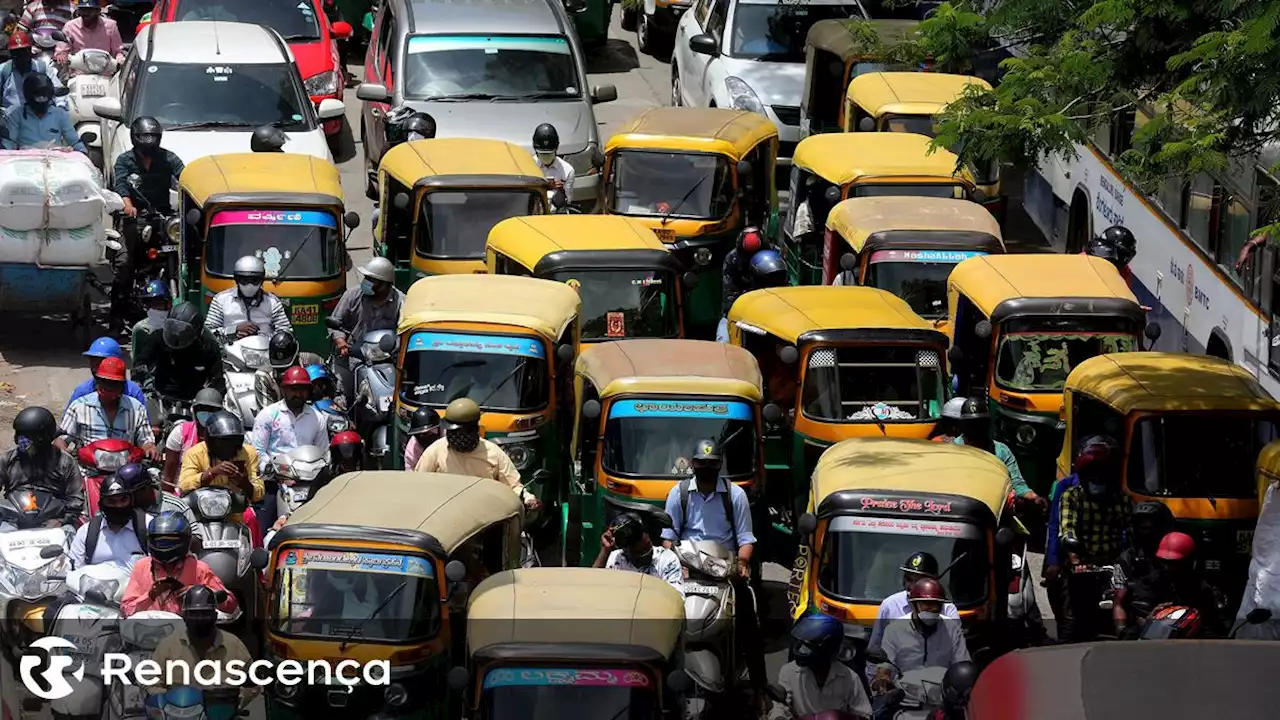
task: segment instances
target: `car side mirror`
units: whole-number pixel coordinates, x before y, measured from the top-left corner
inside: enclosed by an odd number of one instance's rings
[[[776,425],[782,421],[783,413],[781,409],[777,404],[769,403],[762,408],[762,418],[767,423]]]
[[[843,253],[840,258],[840,266],[842,270],[850,272],[856,269],[858,264],[857,257],[852,253]]]
[[[833,186],[827,189],[824,194],[824,198],[828,204],[833,206],[841,200],[840,188]]]
[[[588,400],[582,404],[582,415],[588,419],[596,419],[600,416],[601,410],[601,404],[596,400]]]
[[[359,214],[353,211],[348,211],[343,217],[344,224],[349,230],[353,230],[359,227],[361,220]]]
[[[350,37],[353,33],[353,29],[351,25],[344,21],[336,21],[331,26],[331,34],[338,39],[345,39]]]
[[[699,276],[694,271],[687,271],[682,276],[682,281],[685,287],[689,289],[697,288],[696,287],[699,281]]]
[[[612,102],[618,99],[618,93],[616,87],[610,84],[594,87],[591,92],[591,99],[594,104],[602,104]]]
[[[259,548],[252,551],[250,555],[250,566],[255,569],[260,571],[266,569],[269,563],[269,551],[263,548]]]
[[[873,119],[869,117],[862,117],[858,123],[858,130],[864,132],[870,132],[875,130],[875,123]]]
[[[567,363],[573,360],[576,355],[576,349],[570,344],[566,343],[557,346],[556,351],[557,360],[562,363]]]
[[[983,339],[987,339],[991,337],[993,331],[993,327],[990,321],[986,320],[981,320],[975,324],[974,331],[976,336]]]
[[[389,334],[384,336],[378,341],[379,348],[383,353],[392,354],[396,351],[398,344],[398,340],[396,336]]]
[[[321,100],[317,107],[316,115],[319,120],[330,120],[340,118],[345,115],[345,106],[343,101],[333,98],[326,98]]]
[[[465,564],[458,560],[450,560],[445,567],[445,575],[447,580],[454,583],[462,581],[466,575],[466,568]]]
[[[388,89],[383,85],[375,83],[363,83],[357,87],[356,95],[359,100],[371,102],[386,102],[392,99]]]
[[[1246,615],[1246,622],[1251,625],[1260,625],[1266,623],[1271,620],[1273,614],[1270,608],[1260,607],[1252,610]]]
[[[95,101],[93,105],[94,114],[100,118],[105,120],[118,121],[122,121],[122,109],[119,99],[112,97],[105,97]]]
[[[720,55],[718,43],[712,35],[704,33],[691,37],[689,41],[690,50],[695,53],[705,55],[714,58]]]
[[[402,192],[396,194],[393,198],[392,203],[395,208],[402,211],[409,207],[410,201],[408,194]]]
[[[817,527],[817,521],[816,516],[812,513],[806,512],[801,515],[797,522],[797,529],[801,535],[806,536],[812,535],[815,531]]]

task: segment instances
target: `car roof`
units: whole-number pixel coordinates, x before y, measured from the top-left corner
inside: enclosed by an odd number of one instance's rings
[[[184,21],[152,24],[134,40],[140,57],[149,62],[188,64],[211,63],[244,64],[278,64],[284,62],[292,63],[294,58],[287,44],[273,30],[257,24],[217,21]]]
[[[404,4],[409,8],[410,25],[407,29],[410,34],[429,34],[433,35],[454,33],[470,35],[485,34],[564,35],[567,31],[547,0],[409,0]]]

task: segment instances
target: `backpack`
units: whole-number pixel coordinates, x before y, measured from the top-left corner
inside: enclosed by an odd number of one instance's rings
[[[735,556],[739,549],[737,538],[738,533],[732,506],[731,495],[734,485],[726,480],[728,487],[728,492],[720,494],[717,487],[716,494],[721,497],[725,514],[730,527]],[[680,487],[681,527],[682,531],[687,527],[688,517],[688,511],[690,492],[689,481],[681,481]]]
[[[89,520],[85,544],[85,565],[91,565],[102,527],[105,522],[105,516],[100,512]],[[134,507],[134,515],[132,519],[133,528],[140,547],[145,555],[147,549],[147,532],[145,520],[145,513],[143,509]]]

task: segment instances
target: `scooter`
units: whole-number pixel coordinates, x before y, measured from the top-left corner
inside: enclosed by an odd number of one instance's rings
[[[398,338],[393,330],[384,329],[366,332],[358,344],[351,344],[348,357],[354,384],[354,399],[349,415],[357,431],[366,441],[366,452],[370,456],[372,465],[385,468],[390,466],[389,424],[391,419],[396,385],[396,352],[398,348]],[[345,330],[336,317],[326,319],[328,328],[341,331]]]
[[[88,133],[92,133],[92,139],[86,141],[89,158],[97,168],[103,169],[103,155],[101,121],[93,110],[93,103],[98,99],[107,96],[110,88],[108,79],[116,70],[116,60],[108,52],[98,49],[86,48],[70,56],[68,66],[71,74],[67,81],[69,110],[75,130],[83,138]]]
[[[129,579],[129,569],[113,562],[85,566],[69,573],[66,582],[67,588],[77,599],[56,607],[56,617],[45,623],[49,635],[64,638],[76,647],[64,651],[84,668],[83,676],[78,679],[72,675],[67,678],[72,690],[71,695],[49,701],[49,706],[55,718],[98,718],[102,712],[104,686],[100,664],[109,646],[119,642],[120,605]]]
[[[77,450],[77,459],[83,475],[86,498],[86,515],[81,519],[81,523],[97,513],[101,484],[104,478],[127,464],[144,462],[144,454],[142,449],[125,440],[112,438],[95,441]],[[143,502],[148,512],[154,514],[167,511],[186,512],[186,503],[172,494],[162,492],[159,467],[147,467],[153,486],[152,502]]]
[[[243,512],[248,507],[243,496],[221,487],[203,487],[187,495],[186,499],[192,521],[193,551],[197,558],[206,563],[228,589],[236,595],[238,607],[230,614],[218,610],[218,624],[233,624],[244,616],[246,608],[251,610],[257,606],[259,588],[257,574],[250,566],[250,556],[253,550],[252,537],[246,524],[226,521],[229,516]]]
[[[732,703],[732,696],[739,673],[733,626],[734,608],[737,601],[735,589],[729,578],[736,565],[736,559],[729,549],[715,541],[703,540],[697,541],[683,540],[674,548],[688,576],[684,584],[686,624],[685,629],[685,669],[699,692],[699,697],[690,700],[686,717],[719,717]]]
[[[64,503],[45,490],[21,487],[12,490],[0,500],[0,615],[5,621],[0,624],[0,649],[14,668],[23,649],[43,634],[43,617],[48,604],[64,590],[67,565],[66,553],[71,537],[68,527],[45,527],[50,521],[62,519],[65,509]]]
[[[127,654],[133,667],[144,661],[150,660],[161,640],[170,635],[185,632],[185,626],[181,616],[177,614],[158,610],[145,610],[119,621],[118,641],[106,651]],[[146,713],[145,703],[149,695],[144,687],[136,684],[112,683],[102,713],[104,720],[140,719],[151,717]]]
[[[251,430],[257,413],[265,406],[265,399],[258,394],[256,376],[258,370],[271,371],[269,352],[269,338],[255,334],[237,340],[223,348],[223,361],[226,390],[224,397],[224,408],[240,417],[246,431]]]
[[[272,458],[271,467],[277,483],[277,501],[279,511],[285,514],[293,514],[310,496],[314,487],[324,480],[324,475],[328,472],[326,450],[315,446],[301,446],[285,452],[275,454]]]
[[[223,720],[248,714],[247,710],[240,710],[239,705],[240,691],[235,688],[204,690],[191,686],[181,686],[170,689],[165,692],[149,696],[144,703],[148,718],[159,720],[198,718],[209,720]]]

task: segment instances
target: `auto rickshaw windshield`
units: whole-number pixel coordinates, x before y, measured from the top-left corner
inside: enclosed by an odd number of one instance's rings
[[[914,312],[926,319],[938,319],[947,317],[947,281],[951,271],[962,260],[986,253],[971,251],[922,250],[879,250],[872,253],[869,259],[865,285],[888,291],[906,301]]]
[[[511,668],[504,667],[489,671],[484,678],[484,693],[485,717],[491,720],[541,720],[545,718],[573,717],[577,720],[650,720],[656,716],[656,683],[647,673],[634,669]]]
[[[343,272],[343,255],[337,219],[328,211],[224,210],[214,214],[210,222],[206,245],[206,271],[212,276],[231,277],[235,263],[239,258],[250,255],[260,257],[265,264],[268,276],[276,280],[310,280],[336,277]]]
[[[418,405],[444,406],[456,398],[469,397],[489,410],[529,411],[545,407],[549,398],[549,380],[545,346],[534,337],[441,332],[416,332],[409,339],[400,376],[400,393],[403,400]]]
[[[963,185],[946,183],[870,183],[855,185],[848,196],[857,197],[909,196],[916,197],[930,197],[964,199],[968,193]]]
[[[915,552],[927,552],[936,557],[944,568],[955,562],[944,579],[948,599],[959,607],[971,607],[983,603],[987,596],[988,566],[987,547],[981,527],[969,523],[949,521],[925,521],[893,518],[891,532],[884,530],[882,519],[862,516],[839,516],[832,519],[823,540],[819,565],[818,586],[826,594],[843,600],[876,603],[903,589],[902,563]]]
[[[938,350],[909,346],[882,346],[858,345],[845,347],[817,347],[810,353],[803,385],[802,406],[805,415],[815,419],[834,422],[853,421],[876,422],[919,422],[938,419],[943,401],[945,384]]]
[[[1153,414],[1140,418],[1134,425],[1129,452],[1128,486],[1131,490],[1148,496],[1171,497],[1255,498],[1257,494],[1255,462],[1262,448],[1280,436],[1280,415],[1214,413]]]
[[[621,400],[613,403],[606,423],[602,455],[602,467],[611,474],[649,477],[688,476],[697,439],[719,437],[723,461],[722,474],[730,479],[752,477],[756,469],[756,431],[752,406],[744,402],[722,402],[679,400]]]
[[[489,232],[496,224],[508,218],[538,214],[540,207],[539,195],[526,189],[438,190],[424,194],[421,204],[421,217],[417,230],[416,250],[420,255],[453,259],[483,259]]]
[[[1114,319],[1070,318],[1066,319],[1026,318],[1007,321],[1002,329],[997,352],[996,381],[1001,388],[1023,392],[1060,392],[1072,370],[1083,361],[1101,354],[1134,351],[1137,345],[1136,334],[1120,329]]]
[[[702,219],[720,219],[728,213],[733,201],[732,170],[728,159],[722,156],[700,153],[673,153],[657,151],[622,150],[617,153],[612,165],[611,192],[608,199],[610,210],[623,215]]]
[[[632,269],[610,270],[593,269],[589,270],[567,270],[551,273],[548,279],[568,283],[576,289],[582,300],[581,320],[581,339],[619,338],[624,337],[669,338],[678,336],[678,323],[675,293],[676,279],[673,273],[650,270]]]

